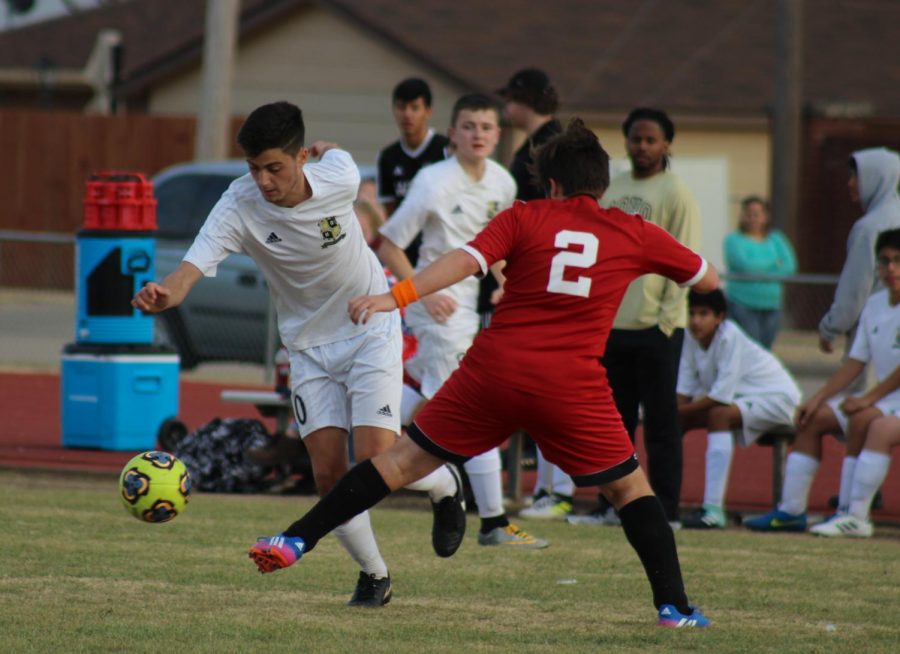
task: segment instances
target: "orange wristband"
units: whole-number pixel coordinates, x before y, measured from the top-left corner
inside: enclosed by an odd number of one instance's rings
[[[418,300],[419,296],[411,278],[408,278],[396,284],[391,288],[391,293],[395,300],[399,308],[403,308],[408,305]]]

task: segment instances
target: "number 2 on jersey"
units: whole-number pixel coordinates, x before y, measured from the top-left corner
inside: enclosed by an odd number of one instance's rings
[[[584,297],[589,297],[592,281],[590,277],[579,276],[576,281],[564,280],[564,271],[566,267],[587,268],[595,264],[597,260],[599,244],[598,238],[592,233],[564,230],[556,234],[554,246],[563,250],[552,257],[547,291],[551,292]],[[582,252],[577,252],[566,249],[573,245],[582,245]]]

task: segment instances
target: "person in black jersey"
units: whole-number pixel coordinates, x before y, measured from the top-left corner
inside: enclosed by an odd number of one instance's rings
[[[544,199],[544,191],[533,183],[529,170],[532,163],[532,152],[553,136],[562,132],[562,126],[554,116],[559,106],[559,98],[546,73],[538,69],[528,68],[517,72],[510,79],[506,86],[498,90],[498,94],[504,99],[506,116],[513,127],[524,130],[529,136],[515,153],[509,169],[517,183],[518,188],[517,199],[523,200]]]
[[[513,127],[523,130],[529,135],[516,152],[508,169],[518,185],[516,199],[525,201],[545,198],[543,190],[534,185],[529,171],[533,150],[557,134],[562,133],[562,126],[554,116],[559,106],[559,97],[545,72],[535,68],[528,68],[516,72],[504,87],[496,91],[504,101],[505,109],[504,114]],[[497,287],[494,279],[484,278],[481,283],[478,307],[484,325],[488,325],[493,309],[492,296]]]
[[[403,200],[413,178],[422,167],[446,158],[450,140],[444,135],[435,133],[428,125],[432,115],[432,94],[428,83],[418,77],[402,80],[394,89],[392,95],[392,112],[400,133],[400,138],[380,151],[377,160],[378,187],[379,201],[384,205],[388,219]],[[421,238],[420,234],[405,251],[413,267],[417,261]]]

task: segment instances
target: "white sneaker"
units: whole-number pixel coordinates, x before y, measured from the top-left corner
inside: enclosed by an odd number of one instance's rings
[[[832,537],[845,537],[870,538],[873,534],[874,529],[872,523],[867,520],[858,518],[849,514],[836,514],[831,518],[821,523],[810,528],[810,532],[819,536]]]
[[[579,524],[592,525],[621,526],[621,521],[613,507],[609,507],[603,512],[597,512],[584,515],[571,515],[567,517],[567,523],[575,525]]]
[[[573,510],[573,506],[571,502],[556,495],[552,494],[541,497],[533,502],[532,506],[521,510],[518,515],[523,518],[542,519],[565,519]]]

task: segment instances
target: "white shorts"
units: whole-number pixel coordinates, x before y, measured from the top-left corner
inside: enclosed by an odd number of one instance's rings
[[[777,427],[792,427],[794,423],[794,416],[798,403],[785,393],[772,393],[773,394],[746,396],[733,400],[741,413],[742,425],[741,430],[735,430],[743,446],[749,446],[765,433]]]
[[[849,416],[839,408],[841,403],[849,396],[845,394],[836,396],[828,400],[826,404],[831,408],[835,415],[842,433],[840,434],[834,434],[842,441],[846,440],[849,423]],[[900,415],[900,393],[894,392],[876,402],[873,406],[881,411],[883,416],[896,416]]]
[[[400,403],[402,387],[402,339],[398,312],[392,312],[365,333],[352,338],[291,353],[292,404],[301,437],[326,427],[338,427],[349,431],[353,426],[368,426],[381,427],[400,434]]]
[[[479,328],[479,318],[478,313],[459,308],[445,324],[437,324],[429,315],[423,316],[418,312],[407,311],[406,322],[418,341],[418,348],[415,356],[406,361],[406,370],[412,378],[419,382],[422,395],[428,399],[432,398],[443,384],[458,367],[460,361],[474,340]]]

